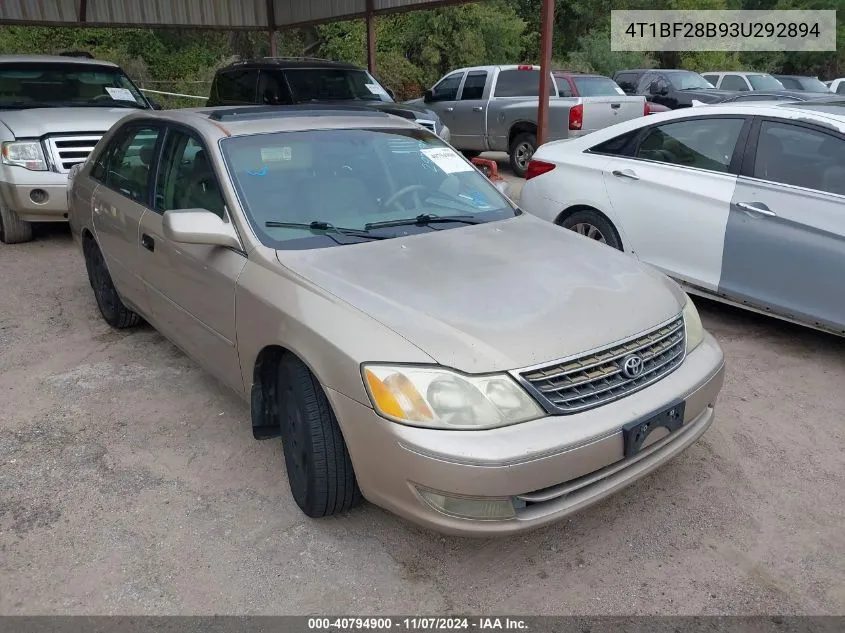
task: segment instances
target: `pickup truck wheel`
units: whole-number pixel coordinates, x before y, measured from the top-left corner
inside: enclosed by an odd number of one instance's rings
[[[7,244],[24,243],[32,240],[33,235],[31,224],[20,219],[17,213],[0,203],[0,242]]]
[[[461,152],[466,159],[471,160],[476,157],[480,156],[481,152],[477,151],[467,150],[462,150]]]
[[[106,322],[111,326],[117,329],[125,329],[138,325],[141,320],[139,315],[125,306],[118,294],[109,273],[103,256],[98,246],[91,240],[85,241],[84,252],[90,282],[101,314]]]
[[[317,379],[301,361],[289,356],[282,361],[279,374],[279,391],[281,395],[280,424],[287,473],[292,494],[298,506],[309,517],[318,518],[342,513],[360,503],[362,499],[345,442],[334,414],[324,392]]]
[[[622,249],[621,241],[615,228],[607,219],[597,212],[588,210],[578,211],[567,217],[561,224],[562,227],[573,231],[581,235],[612,247],[621,251]]]
[[[511,168],[515,175],[519,177],[523,177],[527,174],[528,165],[537,148],[537,139],[535,134],[528,132],[517,135],[510,147],[509,155]]]

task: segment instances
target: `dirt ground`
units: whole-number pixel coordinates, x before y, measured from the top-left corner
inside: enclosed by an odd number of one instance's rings
[[[100,320],[80,257],[65,228],[42,232],[34,243],[0,248],[0,614],[632,614],[845,614],[845,340],[701,301],[704,324],[723,344],[728,360],[727,382],[717,406],[717,421],[699,442],[667,466],[609,500],[559,524],[525,536],[496,540],[460,540],[423,531],[367,503],[344,517],[315,521],[302,516],[289,494],[279,441],[253,441],[246,407],[150,328],[114,332]]]

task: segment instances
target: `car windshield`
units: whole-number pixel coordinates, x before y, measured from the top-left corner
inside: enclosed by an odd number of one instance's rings
[[[687,72],[677,72],[667,73],[670,82],[673,88],[677,90],[708,89],[712,89],[713,85],[708,82],[699,74],[691,71]]]
[[[0,108],[23,108],[87,106],[148,108],[147,102],[129,78],[118,68],[107,66],[94,66],[89,64],[57,63],[40,63],[3,64],[0,68]]]
[[[584,77],[574,76],[572,78],[580,96],[586,97],[595,96],[610,96],[625,95],[624,91],[612,80],[606,77]]]
[[[520,213],[487,178],[462,156],[426,130],[364,129],[335,129],[272,133],[233,137],[221,140],[222,154],[240,201],[259,239],[268,247],[282,249],[318,248],[338,245],[336,233],[341,232],[353,242],[392,238],[414,233],[456,229],[462,226],[510,218]]]
[[[803,77],[799,79],[802,86],[805,91],[818,92],[826,93],[831,92],[830,88],[818,79],[810,77]]]
[[[753,74],[749,75],[746,75],[751,85],[754,90],[783,90],[784,86],[781,82],[771,75],[765,74]]]
[[[321,68],[317,69],[287,69],[285,74],[292,91],[294,102],[359,100],[393,102],[384,88],[367,71],[355,69],[342,69]]]

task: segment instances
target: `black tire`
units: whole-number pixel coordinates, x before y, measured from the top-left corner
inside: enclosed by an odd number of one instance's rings
[[[287,473],[292,494],[298,506],[308,517],[319,518],[343,513],[361,502],[362,498],[345,442],[333,411],[321,386],[309,369],[295,357],[289,356],[282,361],[279,373],[279,393],[281,397],[279,417]]]
[[[514,174],[519,177],[524,178],[527,172],[528,163],[537,149],[537,139],[535,133],[526,132],[517,135],[514,139],[509,149],[509,158],[510,166]]]
[[[12,244],[28,242],[33,239],[32,225],[28,222],[21,220],[17,213],[0,203],[0,242],[7,244]]]
[[[471,160],[474,158],[479,157],[482,152],[479,151],[465,150],[460,151],[467,160]]]
[[[126,307],[120,298],[111,278],[101,251],[95,242],[90,238],[85,242],[84,251],[89,278],[100,312],[106,322],[111,326],[117,329],[124,329],[136,326],[141,322],[141,318],[138,314]]]
[[[584,236],[606,244],[611,247],[621,251],[623,250],[621,240],[614,226],[601,214],[596,211],[588,210],[582,210],[574,213],[565,218],[561,224],[562,227],[571,230]]]

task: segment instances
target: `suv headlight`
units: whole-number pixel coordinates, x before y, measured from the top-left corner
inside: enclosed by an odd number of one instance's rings
[[[469,376],[435,366],[406,366],[364,365],[362,371],[365,385],[376,412],[388,419],[409,425],[441,429],[470,430],[486,429],[510,425],[542,417],[546,414],[537,403],[508,375]]]
[[[686,333],[686,352],[687,354],[694,350],[703,340],[704,336],[704,329],[698,311],[689,295],[686,295],[686,302],[683,309],[683,316]]]
[[[2,143],[2,163],[9,165],[20,166],[33,171],[47,171],[47,166],[46,161],[40,141],[11,141]]]

